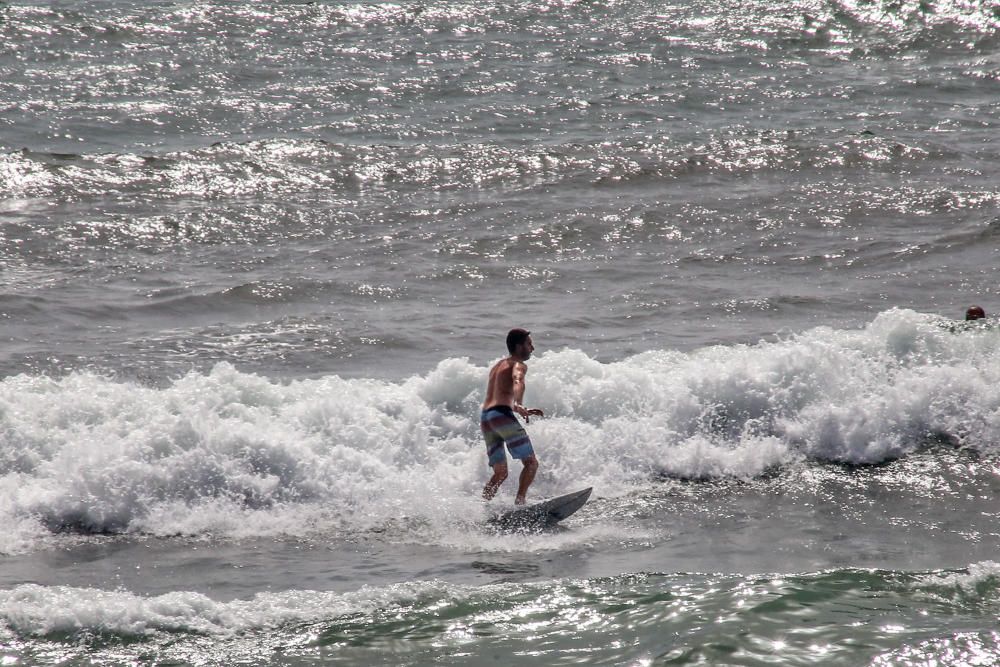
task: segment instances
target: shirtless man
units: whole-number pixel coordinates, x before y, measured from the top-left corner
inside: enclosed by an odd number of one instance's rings
[[[515,504],[524,505],[527,490],[534,478],[538,465],[529,437],[514,414],[522,415],[528,423],[531,416],[544,416],[542,410],[525,408],[522,404],[525,388],[526,360],[530,358],[534,348],[529,331],[515,328],[508,333],[506,343],[510,356],[496,363],[491,369],[481,416],[481,428],[486,444],[489,463],[494,472],[483,491],[483,498],[489,500],[493,498],[508,475],[508,468],[504,447],[505,443],[513,458],[521,460],[523,464]]]

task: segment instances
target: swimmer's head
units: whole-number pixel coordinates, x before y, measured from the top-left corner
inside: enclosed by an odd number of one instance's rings
[[[975,305],[969,307],[966,312],[965,319],[968,321],[982,319],[986,317],[984,310],[979,306]]]

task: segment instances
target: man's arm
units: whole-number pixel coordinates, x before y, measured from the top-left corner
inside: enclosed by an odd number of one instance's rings
[[[528,421],[530,416],[544,416],[540,409],[528,409],[523,406],[523,398],[525,391],[525,377],[527,370],[526,366],[522,361],[515,364],[512,372],[513,394],[513,404],[512,409],[523,417]]]
[[[525,377],[527,369],[525,364],[521,362],[516,362],[512,370],[512,392],[513,402],[515,409],[522,407],[523,398],[525,391]]]

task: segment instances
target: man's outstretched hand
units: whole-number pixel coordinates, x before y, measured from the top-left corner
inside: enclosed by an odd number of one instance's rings
[[[523,416],[525,417],[525,422],[528,423],[530,422],[530,417],[533,416],[544,417],[544,412],[540,409],[525,409]]]

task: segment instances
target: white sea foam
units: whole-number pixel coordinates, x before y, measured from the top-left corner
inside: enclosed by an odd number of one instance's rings
[[[950,597],[957,595],[964,598],[974,599],[997,600],[999,591],[998,586],[1000,582],[1000,564],[991,560],[970,564],[965,571],[936,573],[921,577],[919,582],[922,587],[940,596]]]
[[[491,615],[497,599],[510,599],[514,587],[522,594],[533,592],[566,598],[558,589],[577,585],[569,579],[558,582],[509,582],[472,586],[436,580],[412,581],[376,586],[362,586],[352,591],[293,590],[257,593],[250,598],[221,601],[195,591],[175,591],[160,595],[142,595],[127,591],[62,585],[48,586],[24,584],[0,591],[0,631],[12,632],[22,637],[108,635],[148,637],[164,633],[180,633],[220,637],[247,634],[345,617],[355,619],[359,615],[429,612],[436,617],[436,610],[453,603]],[[906,588],[922,602],[927,594],[936,602],[952,605],[953,599],[995,601],[1000,564],[988,561],[972,564],[965,571],[931,573],[917,576]],[[742,589],[756,588],[760,577],[746,575]],[[884,582],[888,585],[906,573],[888,573]],[[583,584],[585,588],[604,585],[598,579]],[[814,579],[814,575],[801,575],[802,581]],[[284,642],[289,640],[290,633],[283,633]],[[729,585],[739,584],[737,579],[730,579]]]
[[[220,602],[200,593],[179,591],[152,597],[138,595],[128,592],[64,586],[21,585],[9,590],[0,590],[0,620],[17,633],[26,636],[42,636],[83,632],[125,635],[147,635],[159,632],[180,632],[216,635],[273,628],[290,623],[300,623],[409,604],[422,600],[454,595],[460,589],[438,582],[412,582],[379,587],[364,587],[349,593],[318,591],[289,591],[277,593],[260,593],[249,599]]]
[[[251,537],[325,530],[364,531],[404,517],[441,535],[458,522],[475,523],[484,513],[476,496],[488,473],[476,417],[488,367],[448,358],[430,373],[397,383],[336,377],[280,383],[221,364],[208,374],[189,374],[165,388],[150,388],[81,372],[61,379],[20,375],[0,382],[0,521],[8,528],[0,538],[0,552],[28,551],[51,532],[130,532]],[[952,331],[935,317],[893,309],[861,331],[816,329],[788,339],[750,346],[712,347],[691,353],[651,352],[605,364],[572,349],[546,353],[530,362],[527,401],[548,413],[528,426],[542,463],[533,494],[541,497],[592,484],[604,496],[620,495],[663,475],[691,478],[752,477],[801,459],[872,464],[903,455],[934,440],[984,448],[1000,440],[1000,331],[989,327]],[[508,502],[515,483],[510,479],[500,502]]]

